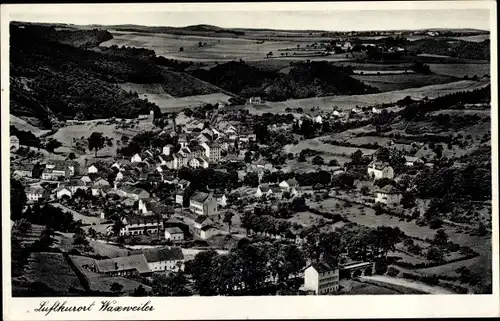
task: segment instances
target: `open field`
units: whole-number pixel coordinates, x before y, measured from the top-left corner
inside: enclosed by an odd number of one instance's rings
[[[383,72],[379,75],[375,74],[365,75],[356,75],[352,77],[357,79],[368,85],[376,88],[382,91],[389,91],[400,90],[410,88],[441,84],[453,82],[457,79],[449,76],[434,74],[429,75],[408,73],[392,74],[392,71],[386,71],[387,75]]]
[[[124,83],[119,85],[123,89],[127,91],[137,92],[141,99],[145,99],[159,106],[162,112],[167,112],[172,110],[198,107],[204,104],[215,104],[220,102],[226,104],[231,97],[223,93],[217,93],[201,95],[189,96],[178,98],[174,97],[165,91],[160,84],[146,84]]]
[[[223,93],[216,93],[212,94],[191,96],[188,96],[180,98],[176,98],[156,97],[151,98],[151,95],[148,94],[149,100],[157,104],[162,112],[168,112],[174,110],[181,110],[185,108],[192,108],[199,107],[205,104],[213,104],[222,103],[227,104],[231,97]],[[153,99],[157,99],[161,99],[156,101]]]
[[[292,224],[297,223],[305,227],[309,227],[313,226],[321,224],[320,223],[320,221],[329,222],[330,222],[330,220],[324,218],[320,215],[309,212],[299,212],[294,214],[294,216],[287,220]]]
[[[43,130],[37,127],[30,124],[25,120],[19,117],[18,117],[11,114],[9,116],[10,125],[12,126],[12,125],[16,127],[17,129],[30,132],[34,134],[35,136],[39,137],[51,131],[47,130]]]
[[[385,295],[394,294],[399,294],[401,293],[384,287],[365,283],[354,280],[341,280],[340,283],[342,289],[346,294],[353,295],[359,294],[364,295],[381,294]]]
[[[367,63],[357,62],[351,61],[353,62],[339,62],[334,65],[341,66],[348,66],[352,67],[354,71],[359,70],[359,71],[374,72],[392,72],[411,71],[412,63],[398,63],[394,64],[380,63],[381,64],[375,63]]]
[[[268,102],[262,105],[248,106],[243,107],[253,114],[274,113],[285,113],[285,108],[302,108],[306,110],[316,107],[323,110],[331,110],[333,106],[337,106],[341,109],[346,110],[350,110],[356,105],[360,107],[367,106],[372,106],[378,104],[395,102],[409,96],[414,99],[422,99],[427,96],[430,99],[449,94],[461,91],[470,91],[488,86],[490,81],[480,81],[462,80],[445,84],[427,86],[416,88],[412,88],[396,91],[392,91],[373,94],[346,96],[348,95],[330,96],[290,100],[279,102]]]
[[[61,253],[33,253],[30,258],[23,277],[19,278],[22,284],[28,285],[33,282],[38,282],[42,283],[47,287],[58,293],[62,293],[66,295],[71,295],[70,293],[75,291],[83,292],[84,289],[76,274]],[[44,291],[42,288],[40,291]]]
[[[82,153],[74,149],[74,144],[73,139],[78,140],[82,138],[86,140],[93,132],[101,132],[103,135],[112,139],[113,145],[111,146],[106,146],[102,149],[98,151],[98,157],[104,157],[115,156],[117,148],[120,147],[116,142],[124,135],[132,137],[144,130],[150,130],[154,127],[150,122],[144,121],[140,121],[136,127],[124,129],[117,129],[115,124],[107,124],[102,120],[90,121],[80,122],[80,124],[73,124],[62,127],[54,134],[48,137],[53,138],[61,142],[64,149],[73,151],[77,156]],[[86,155],[94,155],[94,152],[86,151]]]
[[[434,64],[430,63],[429,66],[431,71],[437,74],[449,76],[463,78],[465,75],[471,78],[475,75],[481,77],[487,74],[490,75],[490,64],[472,64],[474,63],[466,64]]]
[[[475,35],[471,36],[467,36],[457,37],[453,37],[453,39],[463,40],[464,41],[476,42],[480,42],[491,39],[490,38],[490,35]]]
[[[279,49],[290,48],[296,48],[297,44],[302,45],[311,41],[307,39],[300,41],[264,41],[264,43],[258,43],[254,40],[238,38],[193,36],[183,35],[140,33],[126,33],[110,30],[114,38],[101,44],[101,46],[113,46],[111,45],[140,47],[155,50],[156,54],[168,58],[181,60],[204,61],[227,61],[243,59],[246,60],[261,60],[266,58],[266,54],[271,51],[277,55]],[[202,42],[202,47],[199,46],[199,42]],[[179,51],[182,46],[183,51]]]
[[[299,153],[305,149],[310,149],[318,151],[326,155],[337,156],[348,156],[355,152],[356,150],[360,149],[365,155],[369,155],[373,154],[377,150],[374,150],[363,148],[348,147],[336,146],[326,143],[321,140],[326,139],[330,139],[330,136],[324,136],[311,139],[302,140],[296,145],[286,145],[283,150],[287,153]]]
[[[109,244],[104,241],[98,241],[88,238],[87,239],[91,248],[93,249],[93,253],[102,256],[111,258],[121,256],[125,256],[129,253],[127,249],[121,248],[112,244]],[[75,247],[73,244],[73,233],[61,233],[56,234],[55,238],[57,241],[57,247],[64,251],[69,251]]]

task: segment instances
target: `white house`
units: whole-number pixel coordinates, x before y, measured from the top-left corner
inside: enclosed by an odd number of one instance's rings
[[[182,230],[178,227],[172,227],[170,228],[166,228],[165,231],[165,238],[166,240],[177,241],[182,241],[184,238],[184,234]]]
[[[391,185],[386,185],[381,189],[376,191],[375,203],[381,203],[385,204],[389,206],[395,206],[399,205],[402,198],[402,194],[398,189]]]
[[[215,197],[217,201],[217,204],[222,207],[226,207],[227,205],[227,198],[225,194],[221,193],[222,194],[215,194]]]
[[[131,162],[134,163],[142,162],[142,157],[138,154],[136,154],[131,157]]]
[[[317,115],[317,116],[313,118],[313,120],[315,123],[322,124],[323,120],[324,119],[320,116],[322,115]]]
[[[130,216],[122,220],[124,226],[120,229],[119,234],[120,236],[133,235],[139,235],[144,234],[145,231],[150,234],[156,234],[163,230],[163,220],[153,216]]]
[[[204,215],[205,216],[200,216],[195,219],[193,227],[196,229],[200,229],[205,226],[212,225],[213,223],[213,222],[208,216]]]
[[[381,110],[375,107],[372,107],[372,113],[376,114],[380,114],[381,112]]]
[[[406,163],[404,164],[407,166],[411,167],[417,164],[424,164],[423,160],[420,159],[420,158],[409,156],[405,156]]]
[[[393,179],[394,177],[394,172],[393,168],[386,163],[378,162],[373,162],[368,165],[367,171],[369,176],[374,179],[379,179],[386,178]]]
[[[205,226],[201,228],[200,231],[199,237],[202,239],[208,239],[213,236],[219,233],[219,231],[212,226]]]
[[[141,253],[145,256],[149,269],[154,272],[167,271],[182,271],[184,268],[184,256],[181,247],[166,247],[168,248],[152,249],[144,250],[136,252],[137,254]],[[134,251],[130,254],[136,253]]]
[[[257,192],[253,195],[256,197],[261,197],[265,195],[269,197],[272,197],[281,198],[283,194],[283,192],[280,187],[276,186],[271,186],[267,184],[262,184],[257,187]]]
[[[290,179],[282,181],[279,185],[280,188],[287,192],[291,191],[292,188],[296,188],[298,185],[298,181],[294,179]]]
[[[188,161],[188,165],[192,168],[196,168],[200,167],[200,163],[198,159],[197,158],[193,158]]]
[[[339,269],[331,266],[325,263],[313,263],[306,268],[304,272],[304,282],[303,289],[309,291],[313,291],[317,295],[331,294],[337,292],[339,288]]]
[[[175,203],[181,205],[182,207],[183,203],[183,194],[181,193],[176,193],[175,198]]]
[[[174,146],[170,144],[169,144],[165,146],[164,145],[162,152],[164,155],[168,155],[167,156],[172,154],[173,152]]]
[[[99,170],[98,169],[95,165],[92,165],[87,168],[87,173],[90,174],[94,173],[98,173]]]
[[[25,163],[19,163],[21,164],[12,165],[13,174],[16,176],[21,177],[32,177],[34,166],[33,164]]]
[[[26,196],[28,201],[31,202],[36,202],[40,200],[47,199],[49,195],[48,196],[48,191],[41,187],[30,187],[25,190]]]
[[[60,199],[65,196],[71,197],[72,195],[72,193],[70,189],[64,186],[61,186],[56,189],[56,195],[57,199]]]
[[[10,136],[10,151],[17,151],[20,147],[20,145],[19,140],[17,136]]]
[[[251,104],[261,104],[262,102],[262,101],[261,97],[252,97],[247,101]]]
[[[190,210],[195,213],[201,215],[208,215],[212,214],[217,213],[218,209],[217,205],[218,205],[216,200],[211,193],[196,192],[190,199]]]

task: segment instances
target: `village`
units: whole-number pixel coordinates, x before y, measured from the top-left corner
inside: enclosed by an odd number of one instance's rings
[[[266,239],[293,245],[306,251],[319,233],[330,233],[332,228],[353,225],[347,212],[354,207],[364,215],[388,215],[402,221],[425,221],[425,212],[420,212],[418,204],[410,192],[414,186],[410,178],[434,166],[435,160],[412,156],[397,149],[393,140],[369,153],[357,149],[349,155],[326,161],[313,150],[306,149],[296,153],[287,153],[271,139],[276,135],[296,135],[312,128],[320,129],[325,127],[373,120],[395,107],[354,108],[348,112],[334,109],[330,112],[287,110],[291,116],[281,122],[279,117],[265,125],[255,125],[255,119],[237,109],[222,104],[154,117],[153,111],[136,119],[149,130],[137,133],[137,138],[123,140],[115,156],[101,158],[97,156],[106,143],[102,133],[92,133],[88,138],[88,153],[60,159],[29,158],[26,162],[16,155],[23,147],[16,136],[10,136],[11,157],[16,158],[11,165],[12,176],[24,185],[28,211],[40,211],[40,206],[51,206],[71,215],[78,226],[70,252],[73,263],[85,275],[105,277],[129,277],[150,290],[153,274],[179,273],[196,258],[194,254],[215,249],[220,255],[228,255],[237,242],[247,238]],[[378,248],[367,253],[338,252],[335,266],[323,260],[301,259],[304,265],[288,271],[292,280],[303,280],[296,292],[318,294],[350,293],[348,280],[364,277],[367,284],[378,285],[380,281],[375,275],[380,267],[376,266]],[[397,234],[384,251],[401,251],[417,257],[430,250],[434,241],[406,235],[398,228],[384,232]],[[431,261],[443,263],[448,255],[452,261],[477,255],[471,248],[455,245],[453,249],[441,247],[438,254],[426,254]],[[96,259],[88,240],[95,244],[104,243],[120,249],[110,257]],[[411,288],[414,293],[432,293],[436,289],[421,286]],[[331,244],[317,250],[321,258],[331,255]],[[297,159],[309,165],[298,169],[287,165]],[[264,103],[258,96],[247,100],[249,107]],[[262,279],[264,288],[274,281],[272,275]],[[395,280],[383,280],[392,288],[402,286]],[[113,291],[121,291],[120,281],[115,283]],[[433,230],[442,226],[442,222],[431,223]],[[446,233],[442,230],[438,234],[447,239]],[[239,284],[233,284],[234,289],[241,289]],[[127,288],[130,293],[138,288]]]

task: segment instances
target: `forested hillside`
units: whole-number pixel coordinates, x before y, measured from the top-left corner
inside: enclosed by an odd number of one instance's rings
[[[214,67],[209,70],[199,69],[193,72],[193,76],[207,81],[215,85],[244,97],[259,96],[271,101],[279,101],[291,98],[304,98],[328,95],[357,94],[373,93],[378,91],[377,89],[366,85],[350,76],[352,72],[349,68],[335,66],[327,62],[295,63],[287,75],[277,71],[260,69],[242,62],[229,62]]]
[[[11,25],[10,65],[11,97],[11,113],[20,116],[33,116],[41,120],[46,127],[50,127],[53,120],[73,118],[86,119],[117,117],[135,117],[138,113],[149,110],[158,106],[138,98],[135,93],[128,93],[118,87],[117,83],[128,82],[145,84],[160,83],[166,92],[174,96],[182,96],[213,93],[220,90],[195,78],[134,57],[108,54],[86,49],[88,47],[106,39],[111,34],[101,30],[56,31],[53,27],[29,26],[20,26]]]

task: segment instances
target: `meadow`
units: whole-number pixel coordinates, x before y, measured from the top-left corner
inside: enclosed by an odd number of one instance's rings
[[[490,64],[471,64],[473,63],[467,64],[434,64],[430,63],[429,66],[432,72],[438,74],[442,75],[462,78],[466,76],[471,78],[475,75],[481,77],[487,74],[490,75]]]
[[[433,85],[379,93],[362,95],[349,95],[330,96],[290,100],[279,102],[269,102],[261,105],[249,106],[244,106],[251,114],[276,113],[285,113],[285,108],[301,108],[305,110],[309,110],[313,107],[319,107],[320,110],[331,110],[335,105],[343,110],[349,110],[356,106],[362,107],[367,106],[371,106],[384,103],[393,103],[406,97],[407,96],[419,100],[425,97],[432,98],[462,91],[470,91],[488,86],[490,81],[480,81],[463,80],[445,84]]]
[[[101,46],[113,46],[111,45],[140,47],[155,50],[156,54],[168,58],[182,60],[189,60],[200,62],[219,61],[219,62],[243,59],[246,60],[261,60],[266,58],[266,54],[271,51],[278,56],[278,50],[290,47],[294,48],[298,45],[304,45],[310,42],[307,38],[300,41],[265,41],[261,43],[255,40],[238,38],[216,37],[208,37],[183,35],[140,33],[126,33],[110,30],[114,38],[101,44]],[[202,44],[201,48],[199,45],[200,41]]]
[[[422,74],[407,73],[393,74],[393,71],[387,71],[379,74],[372,74],[368,75],[366,74],[353,76],[353,78],[358,79],[368,85],[376,88],[383,92],[384,91],[392,91],[425,86],[449,83],[455,81],[456,78],[448,76],[433,74],[426,75]]]

